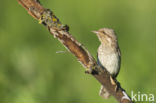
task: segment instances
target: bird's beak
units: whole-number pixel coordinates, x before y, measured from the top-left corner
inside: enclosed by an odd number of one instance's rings
[[[96,31],[92,31],[93,33],[98,34],[100,32]]]

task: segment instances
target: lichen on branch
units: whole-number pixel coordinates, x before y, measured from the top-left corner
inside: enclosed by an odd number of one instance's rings
[[[46,9],[41,5],[39,0],[18,0],[18,1],[28,12],[31,16],[39,21],[39,23],[43,24],[44,26],[48,28],[49,32],[56,38],[72,53],[86,69],[86,72],[89,73],[97,79],[102,85],[106,87],[106,88],[110,93],[112,95],[121,103],[133,103],[124,90],[121,86],[117,85],[120,83],[118,81],[113,79],[106,69],[99,66],[93,56],[89,53],[87,49],[78,42],[69,32],[69,28],[67,25],[63,25],[60,21],[52,11],[48,9]]]

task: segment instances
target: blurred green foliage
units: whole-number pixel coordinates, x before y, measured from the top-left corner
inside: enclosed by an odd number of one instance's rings
[[[69,53],[63,46],[62,44],[51,36],[48,31],[28,14],[17,2],[17,0],[9,1],[11,0],[1,0],[0,7],[0,17],[1,21],[0,26],[0,103],[105,103],[116,103],[116,100],[112,96],[109,100],[105,100],[98,96],[100,85],[93,77],[84,73],[84,68],[77,62],[76,58]],[[148,93],[156,95],[156,55],[156,29],[156,9],[156,0],[90,0],[41,0],[41,2],[46,8],[50,8],[64,24],[68,24],[70,27],[70,31],[77,40],[84,44],[87,49],[96,57],[96,53],[99,43],[97,37],[92,33],[90,31],[105,27],[113,28],[117,33],[122,55],[122,64],[120,73],[118,79],[129,94],[130,96],[132,89],[136,94],[139,90],[142,93]],[[55,53],[58,51],[66,51],[63,53]]]

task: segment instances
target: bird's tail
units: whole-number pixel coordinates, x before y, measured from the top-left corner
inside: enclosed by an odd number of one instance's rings
[[[110,96],[110,94],[104,86],[101,86],[101,88],[99,94],[102,98],[108,99]]]

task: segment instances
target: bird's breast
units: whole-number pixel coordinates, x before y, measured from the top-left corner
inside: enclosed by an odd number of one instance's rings
[[[115,75],[118,74],[120,66],[120,58],[118,52],[117,52],[114,50],[107,48],[103,48],[101,47],[103,46],[99,47],[98,52],[98,63],[107,69],[107,70],[111,75]]]

